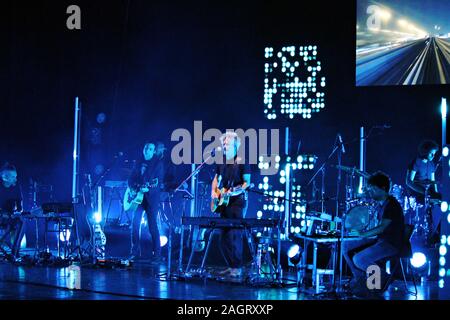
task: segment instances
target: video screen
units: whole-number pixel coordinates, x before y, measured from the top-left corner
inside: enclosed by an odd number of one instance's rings
[[[405,1],[391,0],[380,1],[358,0],[357,6],[356,43],[356,86],[413,85],[448,84],[450,80],[450,0],[409,0]]]

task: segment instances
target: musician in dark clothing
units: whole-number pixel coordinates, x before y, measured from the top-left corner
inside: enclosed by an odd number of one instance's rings
[[[17,169],[12,165],[6,163],[0,170],[1,181],[0,186],[0,211],[1,215],[0,220],[0,227],[5,229],[5,234],[10,234],[12,235],[11,239],[4,239],[7,240],[12,240],[11,247],[11,253],[13,257],[17,258],[19,253],[21,240],[23,236],[23,222],[17,214],[23,211],[22,198],[22,193],[20,188],[17,184]]]
[[[349,232],[349,236],[355,236],[364,238],[360,240],[345,241],[343,244],[343,255],[353,275],[353,279],[351,285],[355,293],[369,293],[366,283],[367,278],[366,274],[369,266],[376,265],[380,266],[381,276],[381,288],[384,288],[388,277],[383,267],[378,264],[380,260],[398,255],[402,247],[403,243],[404,224],[402,207],[399,203],[393,196],[389,195],[391,184],[389,177],[383,173],[377,172],[368,179],[367,194],[379,204],[377,213],[378,217],[379,225],[372,229],[363,232],[355,231]]]
[[[143,159],[136,163],[135,167],[128,181],[129,189],[132,190],[129,197],[134,198],[139,190],[145,194],[142,202],[133,214],[131,233],[131,254],[130,261],[140,256],[140,245],[141,223],[144,212],[146,212],[149,231],[152,239],[153,253],[153,262],[159,262],[162,260],[161,256],[160,235],[157,223],[158,208],[160,195],[159,190],[159,185],[163,178],[163,169],[161,161],[155,156],[155,145],[152,143],[146,143],[143,152]]]
[[[240,188],[244,189],[250,185],[250,167],[244,163],[243,159],[237,156],[238,150],[240,146],[240,138],[234,133],[228,132],[221,137],[221,140],[226,158],[223,164],[218,164],[216,170],[215,176],[212,183],[212,189],[211,196],[213,199],[219,197],[220,189],[224,188],[230,192],[235,188]],[[242,273],[243,259],[243,234],[241,229],[224,228],[221,234],[221,248],[229,267],[221,274],[233,277],[240,277]],[[219,208],[219,213],[222,218],[245,218],[246,211],[248,203],[246,191],[238,195],[232,196],[227,206]]]
[[[432,210],[432,202],[441,200],[441,196],[438,189],[435,177],[436,168],[437,168],[433,160],[439,149],[439,147],[437,143],[431,140],[425,140],[419,145],[417,157],[410,163],[408,167],[406,183],[409,195],[415,197],[417,202],[421,204],[422,206],[426,204],[425,197],[428,196],[431,201],[429,202],[427,207],[417,206],[418,216],[424,218],[424,222],[426,226],[427,240],[430,245],[439,241],[440,227],[440,214],[439,210]]]
[[[435,198],[439,198],[437,184],[435,184],[435,177],[436,165],[432,162],[439,149],[439,147],[436,142],[430,140],[426,140],[419,145],[417,157],[410,163],[408,167],[406,184],[411,194],[415,196],[419,201],[423,203],[423,201],[427,185],[429,186],[428,193]]]

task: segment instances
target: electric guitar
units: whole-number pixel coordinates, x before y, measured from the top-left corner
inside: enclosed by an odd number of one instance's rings
[[[150,182],[143,184],[145,185],[138,186],[138,190],[128,187],[125,193],[124,198],[123,204],[125,212],[134,212],[140,204],[142,204],[144,197],[145,193],[149,192],[151,188],[152,189],[158,187],[158,179],[156,178]]]
[[[236,196],[237,196],[243,193],[249,188],[253,186],[253,184],[250,184],[243,188],[240,186],[233,188],[228,188],[216,189],[215,193],[217,197],[212,199],[211,202],[211,211],[214,212],[218,212],[219,208],[226,207],[229,203],[231,197]]]

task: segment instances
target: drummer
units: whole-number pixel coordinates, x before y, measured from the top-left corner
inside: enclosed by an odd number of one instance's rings
[[[425,140],[418,146],[418,153],[414,160],[409,164],[407,174],[406,184],[411,194],[416,197],[419,202],[424,203],[424,196],[427,190],[426,189],[428,186],[428,192],[432,198],[440,198],[435,178],[436,165],[432,162],[439,149],[439,147],[437,143],[431,140]]]
[[[380,224],[372,229],[364,231],[353,231],[349,232],[349,236],[354,236],[361,237],[361,240],[345,241],[342,248],[344,257],[352,273],[353,277],[350,286],[353,292],[357,295],[361,295],[366,296],[376,292],[368,289],[366,284],[368,267],[376,264],[383,259],[395,256],[399,253],[402,245],[404,225],[402,207],[394,197],[389,194],[391,185],[390,178],[385,174],[380,171],[370,176],[367,183],[367,193],[369,197],[377,202],[379,206],[377,213],[379,218]],[[381,288],[385,287],[388,278],[384,269],[380,266],[381,276]]]
[[[423,205],[428,204],[426,208],[415,208],[418,210],[420,215],[426,218],[430,217],[431,219],[429,227],[427,227],[428,238],[427,243],[432,246],[437,243],[439,243],[440,237],[440,210],[432,210],[432,205],[429,204],[438,202],[441,198],[435,178],[436,166],[433,161],[434,158],[439,149],[438,145],[435,141],[429,140],[425,140],[419,145],[417,157],[408,165],[406,184],[410,195],[416,198],[416,202],[417,202]],[[428,195],[432,201],[427,203],[425,200],[425,196]]]

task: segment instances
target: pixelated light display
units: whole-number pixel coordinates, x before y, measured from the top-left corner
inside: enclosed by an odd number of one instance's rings
[[[313,170],[316,164],[317,156],[309,154],[303,154],[293,158],[287,156],[277,157],[276,161],[280,169],[277,175],[266,176],[262,176],[262,180],[258,184],[259,191],[263,192],[268,196],[262,198],[261,206],[257,212],[257,218],[261,219],[279,216],[284,217],[286,210],[290,213],[288,222],[290,234],[297,234],[305,232],[310,222],[306,218],[306,203],[300,186],[291,181],[288,187],[286,177],[289,175],[294,179],[296,174],[301,174],[302,171]],[[264,161],[264,157],[260,157],[258,166],[261,170],[269,165]],[[283,198],[288,198],[293,201],[289,203]]]
[[[305,119],[310,119],[313,113],[320,112],[325,106],[325,96],[324,89],[326,85],[326,78],[322,75],[322,65],[318,58],[318,46],[308,45],[306,46],[286,46],[277,51],[272,47],[265,47],[265,54],[264,103],[264,112],[267,119],[272,120],[276,119],[281,116],[291,119],[295,117],[301,117]]]

